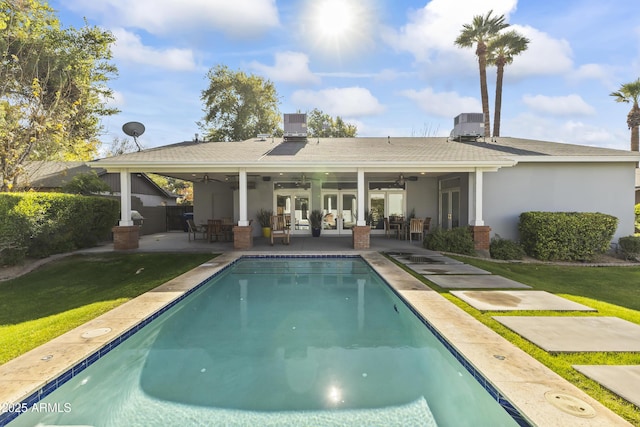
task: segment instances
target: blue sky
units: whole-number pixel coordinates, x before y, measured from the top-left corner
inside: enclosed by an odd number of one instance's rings
[[[207,87],[206,72],[219,63],[273,80],[281,100],[280,111],[284,113],[318,109],[358,125],[358,136],[447,136],[453,127],[453,117],[462,112],[481,112],[478,68],[473,50],[456,48],[453,43],[465,22],[492,9],[495,14],[504,14],[511,26],[531,40],[529,49],[506,68],[503,101],[501,135],[624,149],[630,148],[626,117],[631,105],[615,103],[609,94],[624,83],[640,78],[640,2],[633,0],[561,0],[553,1],[525,0],[299,0],[295,1],[257,0],[51,0],[63,26],[82,26],[84,21],[110,31],[118,38],[112,53],[120,75],[110,83],[116,95],[112,102],[122,113],[104,120],[103,143],[125,137],[120,126],[129,121],[143,122],[147,132],[138,139],[145,149],[193,139],[203,114],[200,92]],[[492,127],[495,71],[490,69],[488,75]]]

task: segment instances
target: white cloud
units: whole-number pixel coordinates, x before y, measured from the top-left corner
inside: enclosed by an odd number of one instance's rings
[[[477,70],[477,62],[474,49],[461,49],[454,44],[464,24],[470,23],[475,15],[483,15],[492,9],[495,15],[504,14],[508,23],[510,14],[516,11],[517,0],[491,0],[479,2],[475,0],[432,0],[423,8],[416,11],[408,17],[408,23],[399,29],[385,29],[382,34],[383,40],[398,51],[410,52],[418,62],[438,65],[426,70],[426,74],[438,74],[442,75],[466,73],[470,70]],[[510,79],[525,76],[559,74],[569,72],[573,65],[571,48],[566,40],[556,39],[545,33],[529,26],[512,25],[510,29],[516,30],[531,40],[527,51],[520,55],[508,67],[505,78]]]
[[[368,89],[360,87],[349,87],[345,88],[333,88],[316,91],[306,90],[300,90],[293,93],[291,97],[291,102],[303,109],[307,108],[310,109],[317,108],[328,114],[335,116],[338,115],[344,117],[357,117],[380,114],[384,111],[384,108]]]
[[[573,68],[572,51],[568,41],[561,39],[556,39],[543,32],[528,26],[514,25],[510,27],[531,40],[526,51],[514,59],[513,63],[507,66],[508,70],[505,72],[505,76],[520,77],[538,75],[555,75],[569,73]]]
[[[480,2],[476,0],[431,0],[424,8],[417,10],[408,17],[409,22],[399,30],[387,29],[383,32],[383,39],[398,51],[407,51],[413,54],[416,59],[421,62],[430,62],[434,54],[448,51],[452,52],[461,50],[453,44],[462,29],[463,24],[470,23],[474,15],[483,15],[492,9],[494,17],[503,14],[508,18],[509,13],[514,12],[518,0],[484,0]],[[473,55],[473,50],[469,50]]]
[[[149,65],[160,68],[178,71],[190,71],[196,69],[196,66],[192,50],[186,49],[177,49],[173,48],[161,50],[144,45],[139,36],[123,29],[116,29],[112,31],[116,39],[112,49],[114,58],[125,62]]]
[[[275,0],[184,0],[180,1],[170,0],[104,0],[96,1],[74,0],[71,4],[66,6],[83,13],[92,15],[101,14],[103,19],[111,25],[123,27],[143,29],[153,34],[167,34],[177,32],[185,32],[200,31],[205,28],[218,30],[230,36],[238,38],[254,37],[263,33],[267,30],[279,25],[278,11]]]
[[[595,114],[595,109],[583,100],[581,96],[574,94],[564,96],[555,96],[553,97],[541,95],[524,95],[523,100],[524,104],[534,111],[541,114],[557,116],[591,115]]]
[[[455,92],[442,92],[438,93],[434,92],[432,88],[426,88],[419,91],[415,90],[406,90],[401,92],[402,95],[414,101],[421,109],[429,114],[440,117],[450,118],[454,117],[463,112],[482,112],[482,106],[478,99],[471,97],[465,97],[461,96]]]
[[[255,61],[248,65],[252,68],[275,82],[283,82],[297,84],[315,84],[320,83],[320,78],[309,69],[309,58],[305,53],[287,51],[275,54],[275,64],[272,66],[265,65]]]
[[[610,129],[595,125],[573,120],[558,120],[553,117],[536,115],[529,113],[524,113],[502,123],[502,134],[506,136],[523,137],[530,139],[603,147],[617,149],[628,149],[628,138],[616,133]]]

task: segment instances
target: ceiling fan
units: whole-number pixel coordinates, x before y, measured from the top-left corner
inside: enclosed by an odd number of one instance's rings
[[[416,176],[410,176],[406,177],[402,174],[400,174],[398,178],[395,182],[397,185],[402,187],[405,185],[406,181],[417,181],[418,177]]]

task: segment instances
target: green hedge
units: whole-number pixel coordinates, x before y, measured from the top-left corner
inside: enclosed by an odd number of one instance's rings
[[[598,213],[564,212],[525,212],[520,215],[519,231],[521,244],[527,254],[541,260],[592,261],[597,254],[603,253],[609,249],[611,241],[617,227],[618,219],[610,215]]]
[[[509,260],[522,260],[525,254],[524,250],[519,243],[503,238],[496,234],[496,236],[491,239],[490,246],[490,255],[492,259]]]
[[[427,234],[423,242],[423,246],[427,249],[469,255],[475,255],[475,247],[472,234],[468,227],[459,227],[445,230],[437,227],[433,232]]]
[[[634,209],[635,215],[635,228],[637,233],[640,233],[640,203],[635,205],[635,211]]]
[[[0,193],[0,264],[15,264],[20,262],[26,257],[38,258],[86,247],[90,247],[107,238],[119,215],[119,204],[117,200],[98,197],[91,197],[54,193]]]
[[[618,243],[620,252],[626,259],[631,260],[640,260],[640,236],[628,236],[624,237],[620,237]]]

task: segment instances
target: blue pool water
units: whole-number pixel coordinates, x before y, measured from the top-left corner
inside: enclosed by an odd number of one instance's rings
[[[46,397],[41,403],[60,410],[29,411],[15,419],[10,425],[92,425],[96,426],[153,425],[345,425],[506,426],[519,425],[361,258],[331,258],[243,258],[126,340]]]

